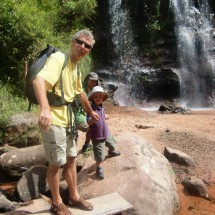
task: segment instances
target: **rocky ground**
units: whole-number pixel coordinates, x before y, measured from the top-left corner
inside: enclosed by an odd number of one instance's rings
[[[215,122],[215,110],[193,110],[191,114],[164,114],[157,111],[146,111],[129,107],[124,107],[114,106],[107,102],[105,104],[106,112],[109,116],[108,122],[112,133],[116,138],[120,134],[126,131],[131,131],[141,136],[153,145],[159,152],[163,153],[165,145],[186,153],[192,157],[196,163],[196,167],[185,167],[171,163],[176,176],[176,181],[181,204],[181,208],[177,215],[210,215],[215,214],[215,163],[214,159],[215,153],[215,136],[214,132]],[[181,183],[185,179],[190,176],[195,176],[201,179],[206,183],[211,199],[210,201],[199,197],[192,196],[185,192]]]
[[[105,102],[105,108],[106,112],[109,116],[108,123],[112,133],[116,138],[124,132],[129,131],[141,136],[154,146],[156,150],[157,150],[163,154],[164,148],[166,146],[182,151],[193,157],[196,164],[196,167],[188,167],[182,166],[172,163],[171,164],[175,173],[176,181],[180,200],[181,208],[177,215],[215,215],[215,163],[214,159],[215,153],[215,136],[214,132],[215,122],[215,110],[199,110],[194,111],[190,114],[165,114],[158,111],[146,111],[130,107],[113,106],[110,102]],[[184,187],[180,183],[190,176],[195,176],[203,180],[207,186],[210,197],[210,201],[199,197],[192,196],[188,193],[184,191]],[[84,133],[81,133],[78,143],[79,147],[81,148],[84,137]],[[8,191],[9,190],[14,187],[15,183],[9,183]]]

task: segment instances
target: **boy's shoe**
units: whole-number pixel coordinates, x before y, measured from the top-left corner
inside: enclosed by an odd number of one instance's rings
[[[97,167],[96,171],[96,175],[98,179],[104,179],[104,173],[102,167]]]
[[[108,151],[108,157],[112,157],[119,156],[121,153],[119,151],[113,150],[115,151]]]

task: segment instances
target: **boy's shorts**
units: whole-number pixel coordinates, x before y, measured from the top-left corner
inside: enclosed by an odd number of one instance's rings
[[[77,155],[77,149],[75,140],[70,136],[72,135],[67,135],[67,130],[66,128],[53,125],[51,125],[50,129],[47,131],[41,129],[42,136],[43,138],[43,142],[46,158],[49,163],[49,164],[53,165],[60,166],[65,164],[67,160],[67,157],[76,157]]]
[[[106,154],[106,148],[105,146],[109,147],[108,148],[108,150],[113,151],[115,150],[116,141],[115,140],[113,137],[114,136],[109,136],[107,139],[92,141],[93,147],[94,159],[95,157],[96,162],[100,162],[104,161]]]

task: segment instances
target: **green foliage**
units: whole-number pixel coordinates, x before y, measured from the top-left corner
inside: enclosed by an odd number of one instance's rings
[[[81,71],[82,77],[82,81],[83,81],[85,77],[88,73],[92,71],[92,59],[91,55],[89,55],[83,59],[79,64],[79,70]]]
[[[13,82],[20,83],[24,76],[24,61],[28,60],[37,50],[38,45],[43,45],[43,41],[48,40],[48,41],[52,40],[53,36],[52,26],[57,16],[56,12],[53,10],[56,2],[56,0],[43,1],[45,2],[49,2],[49,10],[50,14],[53,18],[52,20],[45,11],[45,6],[43,11],[41,8],[43,6],[39,4],[42,1],[20,0],[5,0],[0,6],[0,47],[1,51],[0,56],[2,66],[0,72],[2,79],[7,81],[9,80]]]
[[[25,110],[27,111],[28,105],[28,101],[14,94],[15,89],[10,85],[4,84],[1,81],[0,83],[0,130],[8,124],[11,117],[13,115],[17,113],[22,112]],[[32,110],[35,111],[35,108]]]
[[[95,11],[95,10],[97,6],[97,1],[95,0],[62,0],[61,7],[61,21],[59,21],[58,26],[58,30],[71,31],[71,30],[79,29],[85,27],[85,24],[87,20],[91,20],[94,16],[96,12]],[[71,28],[72,25],[72,29]]]
[[[78,30],[85,27],[85,21],[89,20],[91,16],[95,13],[96,0],[68,0],[64,1],[60,0],[34,0],[36,1],[28,0],[3,0],[0,5],[0,51],[1,49],[0,58],[0,62],[1,66],[0,71],[1,80],[5,83],[14,84],[20,86],[16,88],[16,93],[23,94],[25,61],[31,62],[40,52],[49,43],[62,50],[68,50],[71,34],[74,30]]]

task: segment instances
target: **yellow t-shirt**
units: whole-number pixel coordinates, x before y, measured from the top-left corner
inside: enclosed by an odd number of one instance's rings
[[[53,86],[56,84],[55,91],[57,95],[61,96],[61,92],[59,87],[60,85],[60,76],[65,58],[64,54],[60,52],[56,52],[49,57],[45,64],[44,68],[39,72],[38,76],[42,77],[43,78]],[[70,59],[69,59],[67,64],[62,73],[63,87],[65,101],[70,102],[72,102],[76,94],[80,94],[83,90],[81,80],[81,72],[78,76],[77,71],[77,65],[71,63]],[[63,105],[64,106],[58,107],[50,106],[51,114],[51,123],[55,125],[65,127],[69,127],[69,112],[67,106]]]

